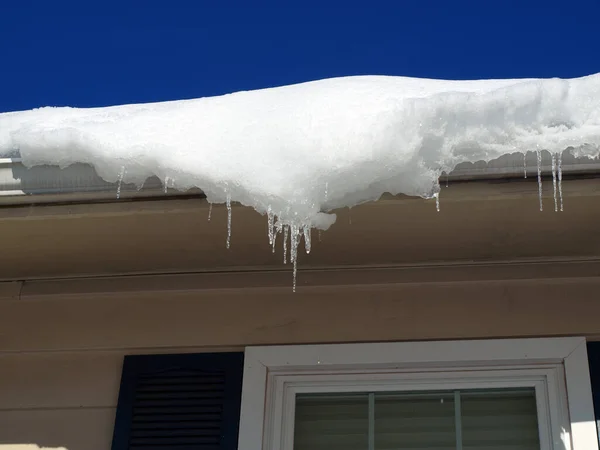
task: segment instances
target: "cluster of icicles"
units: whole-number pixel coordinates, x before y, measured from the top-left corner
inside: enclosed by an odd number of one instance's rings
[[[553,183],[553,188],[554,208],[555,212],[564,210],[563,207],[562,176],[562,153],[559,152],[551,154],[551,167]],[[540,211],[543,211],[542,184],[542,154],[540,150],[537,150],[537,173],[539,205]],[[524,154],[524,178],[527,178],[526,153]]]
[[[306,225],[286,224],[279,220],[277,216],[269,206],[267,213],[268,231],[268,239],[274,254],[276,246],[277,236],[282,233],[283,239],[283,263],[288,264],[288,240],[289,242],[289,261],[293,266],[293,292],[296,292],[297,276],[298,250],[303,236],[306,253],[309,254],[311,250],[311,227]],[[558,152],[551,154],[551,168],[553,184],[554,211],[563,211],[562,172],[562,153]],[[542,166],[542,150],[536,150],[539,206],[540,211],[543,211]],[[229,249],[231,244],[232,224],[232,216],[231,195],[227,194],[226,201],[227,215],[227,229],[226,248]],[[116,199],[120,199],[122,183],[127,169],[123,166],[118,177]],[[174,179],[165,176],[163,186],[166,194],[169,184],[174,185]],[[436,209],[440,211],[440,189],[435,195]],[[524,178],[527,178],[527,153],[523,153],[524,163]],[[212,209],[212,203],[209,204],[208,221],[211,221]],[[448,180],[446,176],[446,187],[448,187]]]

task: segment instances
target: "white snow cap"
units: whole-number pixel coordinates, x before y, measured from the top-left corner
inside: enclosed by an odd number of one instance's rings
[[[430,197],[439,192],[438,176],[462,162],[488,161],[508,153],[542,150],[559,153],[570,147],[576,156],[598,157],[600,149],[600,74],[570,80],[552,79],[453,81],[377,76],[346,77],[200,99],[86,109],[49,107],[29,111],[0,114],[0,157],[19,152],[25,166],[90,163],[105,180],[141,183],[153,174],[181,191],[196,186],[205,192],[209,202],[236,201],[270,215],[270,221],[299,235],[305,228],[328,228],[336,219],[326,211],[377,199],[385,192]]]

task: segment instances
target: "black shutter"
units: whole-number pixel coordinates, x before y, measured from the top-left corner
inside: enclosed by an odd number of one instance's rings
[[[600,342],[588,342],[587,347],[589,364],[593,399],[596,420],[597,430],[600,443]]]
[[[113,439],[112,450],[236,450],[240,410],[243,366],[243,353],[209,353],[201,354],[125,356]]]

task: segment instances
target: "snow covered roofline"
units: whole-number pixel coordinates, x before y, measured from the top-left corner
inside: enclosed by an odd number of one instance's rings
[[[196,186],[205,193],[209,202],[239,202],[268,215],[271,242],[279,232],[290,236],[292,262],[301,236],[309,238],[311,228],[327,229],[336,219],[326,212],[378,199],[385,192],[430,198],[439,195],[439,175],[451,171],[460,163],[490,161],[515,152],[551,152],[554,171],[561,165],[560,157],[567,148],[574,157],[597,158],[600,152],[600,74],[569,80],[552,79],[453,81],[377,76],[346,77],[201,99],[92,109],[46,108],[22,112],[0,114],[0,157],[19,153],[25,166],[52,165],[66,167],[75,163],[90,164],[106,182],[130,182],[139,185],[153,175],[169,186],[183,191]]]

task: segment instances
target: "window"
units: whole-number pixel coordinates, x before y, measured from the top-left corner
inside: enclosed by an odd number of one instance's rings
[[[326,345],[318,346],[255,347],[246,350],[239,444],[239,450],[354,450],[379,450],[413,448],[431,449],[473,449],[492,448],[499,450],[598,450],[585,340],[578,338],[485,341]]]

